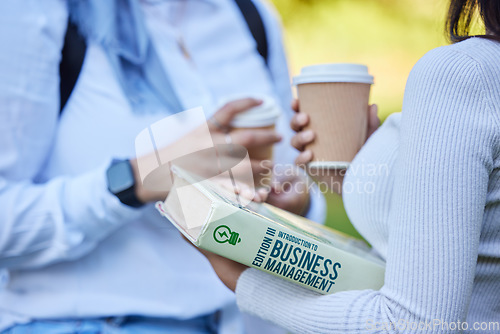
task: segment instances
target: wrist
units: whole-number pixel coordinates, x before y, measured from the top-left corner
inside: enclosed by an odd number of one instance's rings
[[[238,279],[241,275],[248,267],[242,264],[233,261],[228,268],[223,268],[217,271],[217,274],[219,278],[228,288],[234,292],[236,289]]]
[[[136,181],[131,163],[129,160],[113,160],[106,172],[106,175],[108,190],[120,200],[124,204],[136,208],[141,207],[144,203],[137,198],[136,191]]]
[[[139,170],[137,159],[131,159],[130,164],[134,178],[134,190],[136,198],[142,203],[146,203],[160,201],[164,201],[167,195],[168,195],[168,191],[155,191],[149,190],[145,188],[140,175]]]
[[[147,193],[145,192],[139,172],[139,168],[138,166],[137,159],[130,159],[130,164],[134,178],[134,189],[135,195],[137,198],[141,203],[145,203],[149,202],[147,197]]]

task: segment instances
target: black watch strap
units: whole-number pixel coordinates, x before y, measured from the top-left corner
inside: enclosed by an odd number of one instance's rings
[[[108,190],[116,196],[122,203],[132,207],[138,208],[144,205],[144,203],[140,202],[135,193],[135,180],[132,168],[129,160],[113,160],[106,173],[107,178]]]

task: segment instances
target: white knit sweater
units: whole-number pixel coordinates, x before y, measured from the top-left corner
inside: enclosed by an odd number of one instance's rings
[[[353,224],[387,262],[385,284],[380,291],[369,290],[344,292],[323,296],[255,269],[248,269],[240,276],[236,291],[238,303],[241,309],[274,322],[296,333],[452,333],[489,327],[488,333],[500,333],[499,324],[483,324],[479,322],[500,322],[500,43],[478,38],[472,38],[460,43],[432,50],[416,64],[408,79],[402,113],[392,115],[368,141],[351,165],[344,183],[344,204]]]

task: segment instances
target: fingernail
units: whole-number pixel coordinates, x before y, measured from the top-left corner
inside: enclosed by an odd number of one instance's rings
[[[303,124],[307,121],[307,116],[305,114],[301,113],[300,112],[297,116],[297,119],[298,123]]]
[[[304,158],[304,159],[308,161],[312,159],[312,151],[310,150],[306,150],[302,153]]]
[[[306,130],[308,131],[304,131],[302,135],[302,139],[305,141],[310,141],[314,139],[314,132],[311,130]]]

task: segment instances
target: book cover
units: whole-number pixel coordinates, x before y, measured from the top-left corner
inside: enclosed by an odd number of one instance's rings
[[[210,180],[199,180],[184,171],[174,167],[174,185],[166,200],[155,205],[158,211],[177,227],[182,234],[196,246],[249,266],[265,271],[323,294],[330,294],[346,290],[379,289],[383,286],[385,266],[382,260],[372,255],[364,242],[268,204],[251,202],[243,206],[238,197]]]

